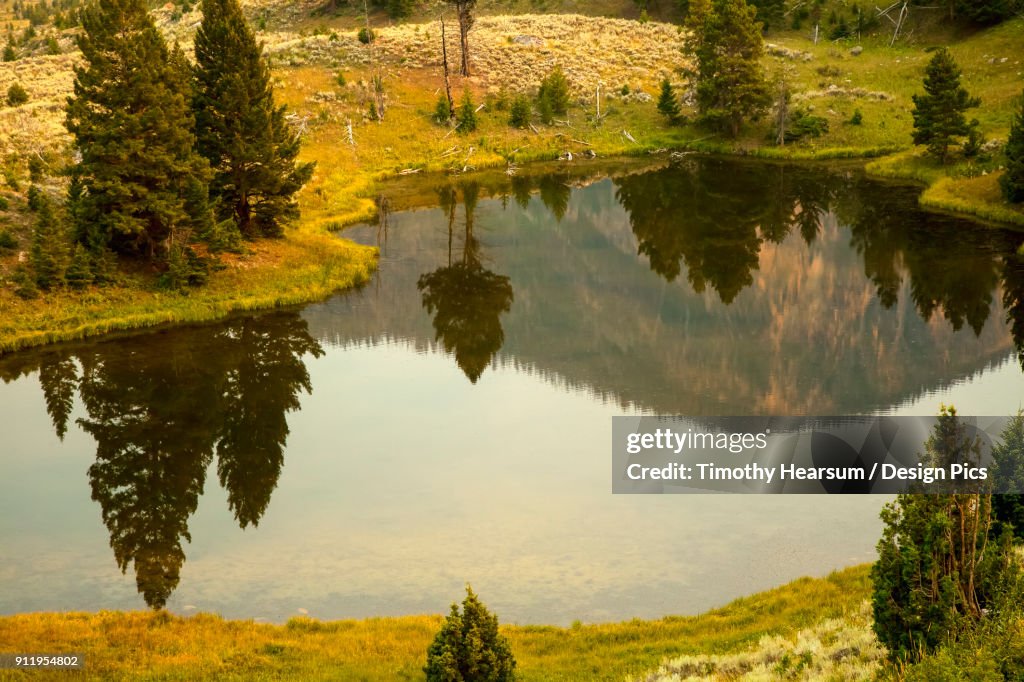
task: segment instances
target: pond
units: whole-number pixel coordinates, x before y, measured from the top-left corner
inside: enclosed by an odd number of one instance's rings
[[[696,613],[757,590],[873,559],[882,496],[613,496],[611,492],[611,416],[620,414],[767,415],[899,413],[932,414],[945,402],[968,414],[1007,414],[1018,410],[1024,394],[1024,258],[1016,254],[1023,236],[917,210],[915,189],[869,181],[854,167],[781,165],[688,156],[671,163],[629,160],[405,181],[382,188],[380,222],[347,229],[343,236],[381,247],[380,271],[369,285],[320,304],[13,354],[0,359],[0,408],[5,416],[0,470],[0,611],[132,609],[162,605],[179,614],[206,611],[279,623],[302,613],[324,619],[443,612],[468,581],[505,622],[565,624]]]

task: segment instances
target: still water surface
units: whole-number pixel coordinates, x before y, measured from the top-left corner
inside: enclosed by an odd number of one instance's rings
[[[666,168],[642,168],[632,161],[566,171],[419,179],[385,188],[381,223],[348,229],[345,236],[382,247],[380,272],[369,286],[316,305],[189,327],[25,352],[0,359],[0,409],[5,416],[0,463],[0,613],[165,606],[176,612],[210,611],[277,622],[302,613],[329,619],[443,611],[469,581],[506,622],[563,623],[698,612],[756,590],[874,558],[880,497],[611,496],[610,416],[623,413],[748,414],[934,413],[943,401],[969,414],[1015,412],[1024,397],[1024,262],[1016,253],[1022,236],[917,211],[913,190],[872,183],[847,168],[802,168],[691,158]]]

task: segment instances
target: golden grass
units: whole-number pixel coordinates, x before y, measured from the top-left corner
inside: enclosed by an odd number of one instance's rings
[[[441,621],[441,616],[415,616],[332,622],[296,619],[283,626],[224,620],[206,613],[186,618],[142,612],[24,614],[0,618],[0,640],[9,651],[74,652],[85,655],[87,670],[84,679],[123,680],[383,680],[421,679],[426,650]],[[766,635],[789,636],[820,621],[856,614],[869,592],[868,566],[859,566],[819,579],[804,578],[776,589],[750,596],[699,616],[568,627],[502,626],[518,662],[517,671],[521,681],[620,680],[652,671],[665,659],[700,653],[730,653],[753,647]],[[0,670],[0,680],[23,678]]]
[[[152,276],[134,275],[118,286],[92,289],[82,293],[63,291],[45,294],[42,299],[23,301],[8,290],[0,290],[0,352],[8,352],[31,346],[171,323],[212,321],[236,312],[291,305],[324,298],[339,290],[367,282],[376,264],[376,249],[340,240],[326,233],[305,230],[293,232],[287,239],[259,241],[247,257],[227,260],[225,270],[214,275],[206,286],[183,292],[170,292],[157,289]]]

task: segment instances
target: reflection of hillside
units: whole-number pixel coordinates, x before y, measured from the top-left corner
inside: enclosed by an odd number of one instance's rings
[[[717,161],[707,166],[692,167],[605,181],[574,190],[566,203],[551,190],[527,194],[522,185],[490,189],[490,196],[509,194],[513,200],[485,199],[477,207],[475,233],[491,269],[509,276],[516,303],[502,319],[505,339],[497,362],[516,364],[622,402],[665,413],[814,413],[858,411],[891,405],[971,374],[1005,358],[1013,346],[1002,303],[1001,272],[1009,266],[1002,234],[965,229],[965,225],[917,213],[913,193],[887,187],[881,200],[878,189],[855,177],[767,166],[768,179],[752,197],[735,177],[758,180],[756,172]],[[420,308],[416,279],[445,261],[448,250],[447,214],[433,210],[392,215],[379,279],[366,290],[305,310],[313,335],[344,344],[401,340],[422,348],[434,347],[430,321]],[[364,241],[375,241],[375,231],[356,227],[348,235]],[[881,205],[885,219],[866,207]],[[738,215],[736,204],[752,202]],[[715,177],[734,178],[716,185]]]

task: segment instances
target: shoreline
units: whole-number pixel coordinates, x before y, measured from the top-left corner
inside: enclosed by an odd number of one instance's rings
[[[332,621],[295,618],[280,626],[201,613],[185,617],[162,612],[102,611],[95,613],[36,613],[0,616],[0,637],[13,651],[73,651],[85,656],[87,679],[126,679],[146,671],[142,679],[248,679],[261,674],[280,679],[359,679],[368,680],[419,679],[428,646],[442,619],[442,615],[417,615]],[[696,615],[595,624],[574,623],[568,627],[502,624],[501,630],[510,640],[517,659],[517,680],[620,680],[653,673],[664,660],[684,655],[727,654],[752,650],[765,635],[793,637],[801,630],[831,619],[853,619],[870,595],[869,564],[837,570],[826,576],[802,578],[772,589],[739,598],[724,606]]]
[[[926,57],[919,45],[886,47],[887,41],[867,35],[855,56],[847,43],[812,44],[797,31],[783,30],[771,36],[775,44],[763,60],[767,69],[794,69],[793,87],[801,107],[825,116],[830,124],[823,137],[809,137],[781,147],[769,146],[765,121],[749,124],[738,140],[726,140],[691,125],[669,126],[651,103],[660,78],[684,64],[676,25],[569,15],[483,16],[475,29],[476,76],[454,78],[453,89],[468,91],[480,102],[478,131],[460,136],[430,121],[440,81],[431,21],[381,26],[377,57],[367,54],[351,29],[325,25],[322,31],[263,31],[267,54],[275,60],[275,86],[281,101],[306,125],[302,161],[317,161],[316,173],[299,198],[303,218],[280,239],[246,244],[248,255],[224,257],[224,265],[204,287],[180,294],[157,290],[154,272],[125,272],[122,282],[112,287],[46,293],[31,302],[18,299],[8,287],[0,290],[0,355],[30,347],[100,336],[112,332],[218,320],[234,313],[311,303],[368,281],[376,266],[376,251],[330,234],[350,225],[375,219],[380,185],[400,178],[434,173],[494,170],[554,161],[567,151],[580,158],[591,149],[599,166],[626,157],[668,158],[669,152],[680,151],[795,164],[836,161],[862,164],[868,177],[921,184],[921,207],[1011,229],[1024,229],[1024,208],[1003,203],[997,187],[997,160],[960,161],[944,168],[923,160],[910,143],[909,99],[919,89]],[[1016,49],[1024,20],[1016,19],[952,41],[953,50],[985,107],[978,112],[986,136],[1002,141],[1020,92],[1018,64],[990,58]],[[508,126],[507,99],[511,93],[529,92],[551,60],[575,72],[574,103],[566,120],[522,129]],[[30,105],[53,143],[52,154],[64,154],[62,124],[57,113],[69,86],[73,52],[54,56],[32,56],[11,64],[31,67],[23,77],[33,97]],[[388,115],[381,123],[364,115],[373,57],[390,70],[387,85]],[[188,38],[187,23],[160,12],[159,23],[172,36]],[[604,110],[594,118],[591,85],[605,80]],[[544,36],[544,48],[518,45],[510,38],[519,34]],[[11,211],[24,235],[30,214]],[[15,267],[14,251],[1,253],[6,269]],[[851,124],[852,111],[863,112],[863,123]],[[599,59],[589,51],[596,44],[605,45]],[[633,49],[633,43],[657,46],[646,50]],[[21,198],[8,192],[20,212]]]
[[[34,301],[13,301],[0,332],[0,356],[34,347],[94,338],[127,331],[218,321],[235,314],[317,302],[367,283],[376,269],[377,248],[358,245],[332,232],[376,218],[376,205],[366,194],[380,183],[400,181],[409,177],[387,171],[351,184],[357,187],[348,198],[360,208],[334,218],[324,218],[292,229],[284,239],[256,242],[248,259],[229,264],[226,277],[216,273],[207,286],[182,293],[163,292],[138,282],[79,293],[63,291],[44,295]],[[773,147],[746,148],[681,139],[676,147],[664,147],[642,142],[628,149],[594,149],[597,158],[585,162],[596,166],[597,175],[608,175],[607,165],[619,160],[649,157],[653,163],[675,152],[748,159],[759,162],[802,163],[845,161],[859,165],[869,178],[923,186],[918,200],[923,209],[969,219],[997,229],[1024,229],[1024,212],[985,202],[974,202],[949,194],[957,181],[945,174],[944,169],[923,165],[914,150],[828,148],[787,150]],[[558,162],[558,153],[547,151],[516,159],[526,167]],[[472,172],[492,171],[508,165],[501,157],[478,162]],[[424,166],[419,178],[445,175],[444,169]],[[252,259],[264,261],[253,268]]]

